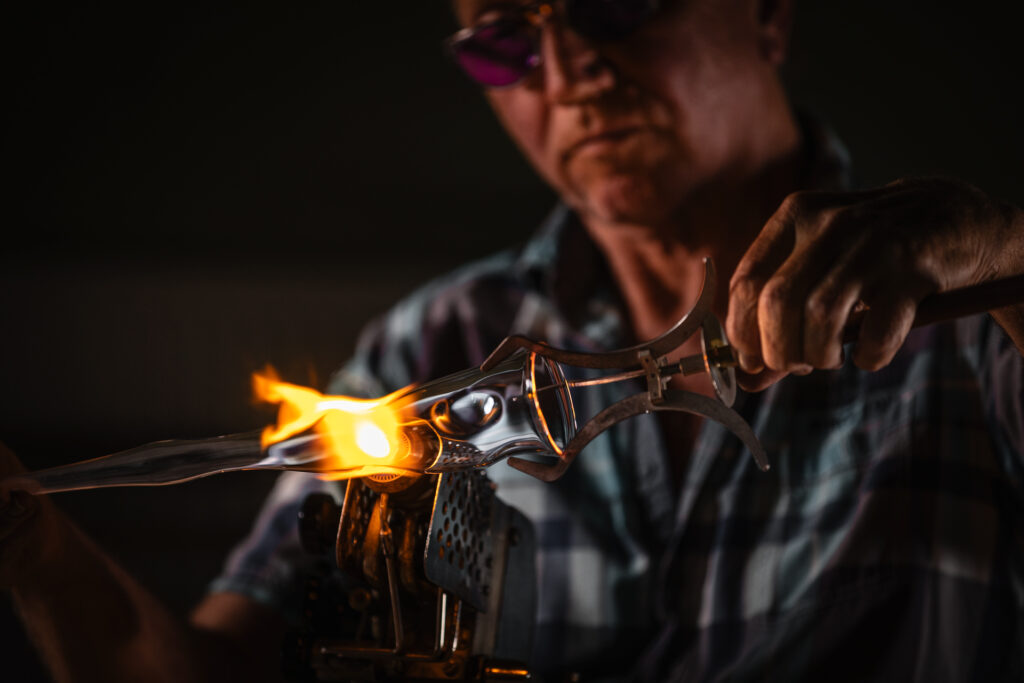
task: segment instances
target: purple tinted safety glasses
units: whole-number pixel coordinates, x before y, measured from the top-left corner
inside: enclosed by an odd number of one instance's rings
[[[514,85],[526,77],[540,62],[540,28],[556,14],[555,2],[534,2],[509,10],[502,10],[496,18],[462,29],[448,39],[447,44],[453,59],[470,78],[483,87],[501,87]],[[599,42],[623,39],[642,25],[655,12],[660,0],[564,0],[562,14],[565,23],[583,37]]]

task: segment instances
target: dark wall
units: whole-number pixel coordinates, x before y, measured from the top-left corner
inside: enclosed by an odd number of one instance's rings
[[[23,5],[0,20],[4,234],[0,249],[0,434],[32,468],[91,457],[156,439],[203,436],[259,428],[270,416],[252,404],[248,384],[251,371],[272,362],[287,380],[318,384],[350,353],[360,325],[418,282],[465,260],[523,239],[553,201],[494,123],[481,96],[444,61],[440,40],[453,28],[439,1],[397,4],[344,2],[227,11],[141,4],[133,9]],[[850,146],[861,182],[875,185],[905,174],[939,173],[962,177],[1019,204],[1024,204],[1021,71],[1013,22],[997,2],[959,3],[954,11],[923,3],[842,0],[801,4],[787,77],[795,102],[830,122]],[[61,495],[60,504],[181,614],[188,610],[247,523],[272,477],[236,473],[167,489],[101,491]],[[24,680],[40,679],[10,614],[0,617],[0,657],[25,669]]]

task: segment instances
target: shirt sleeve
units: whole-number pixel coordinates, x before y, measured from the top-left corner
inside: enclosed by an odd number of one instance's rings
[[[1024,358],[1009,337],[988,314],[959,320],[957,324],[962,349],[977,372],[986,418],[995,443],[1003,459],[1003,467],[1014,479],[1019,490],[1024,488]]]
[[[297,618],[300,604],[304,569],[312,559],[301,547],[298,531],[298,513],[307,495],[317,492],[327,492],[340,503],[342,489],[334,482],[321,481],[316,475],[299,472],[286,472],[279,477],[256,519],[248,535],[230,554],[220,576],[211,583],[208,591],[239,593],[276,610],[291,621]]]

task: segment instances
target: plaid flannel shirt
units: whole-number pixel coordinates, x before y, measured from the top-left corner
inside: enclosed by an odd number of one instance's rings
[[[693,449],[678,497],[672,490],[668,459],[674,457],[655,416],[640,416],[617,425],[591,443],[559,482],[542,483],[500,463],[488,470],[501,498],[531,518],[536,530],[538,598],[533,665],[543,673],[581,671],[589,678],[668,680],[998,680],[1024,677],[1024,361],[988,315],[914,331],[889,367],[872,374],[847,366],[783,380],[760,394],[741,396],[737,408],[758,434],[773,464],[771,473],[759,472],[739,440],[715,423],[705,422]],[[610,350],[631,342],[623,306],[602,257],[573,214],[560,206],[526,247],[465,267],[418,290],[365,330],[354,358],[335,376],[331,393],[374,396],[478,364],[507,334],[525,334],[574,351]],[[237,591],[285,607],[299,555],[294,519],[304,494],[327,485],[305,475],[284,474],[249,537],[233,554],[213,589]],[[618,384],[577,393],[577,409],[584,417],[643,387]],[[820,185],[835,185],[844,167],[834,145],[825,144],[815,167]]]

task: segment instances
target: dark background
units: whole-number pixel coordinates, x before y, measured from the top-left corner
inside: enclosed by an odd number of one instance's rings
[[[478,93],[444,60],[440,40],[454,28],[440,1],[307,3],[235,10],[144,4],[128,8],[23,4],[0,19],[3,205],[0,251],[0,435],[32,469],[92,457],[157,439],[199,437],[258,428],[272,417],[251,402],[249,373],[271,362],[287,380],[320,386],[351,351],[359,326],[416,284],[465,260],[524,239],[553,201],[504,137]],[[796,103],[830,122],[851,148],[859,181],[876,185],[906,174],[938,173],[961,177],[1018,204],[1024,204],[1021,70],[1016,25],[1002,6],[992,0],[938,8],[930,3],[836,0],[803,3],[798,10],[791,62],[784,73]],[[231,545],[245,530],[273,475],[240,473],[168,488],[112,490],[59,495],[59,504],[177,612],[183,613],[198,599]],[[4,599],[0,604],[0,662],[24,673],[3,680],[45,680]]]

